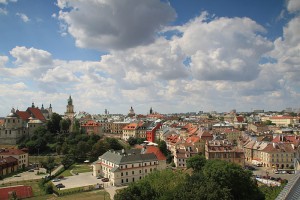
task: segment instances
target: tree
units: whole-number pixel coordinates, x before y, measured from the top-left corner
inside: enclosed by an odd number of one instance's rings
[[[55,133],[60,132],[60,122],[62,118],[59,114],[55,113],[53,113],[50,120],[47,122],[47,126],[48,130],[52,133]]]
[[[171,170],[165,170],[161,171],[157,171],[153,172],[143,179],[135,183],[131,184],[126,188],[118,191],[114,197],[115,200],[132,200],[145,199],[149,200],[160,199],[171,199],[172,196],[178,188],[178,186],[182,184],[186,180],[186,175],[181,172],[174,172]]]
[[[137,139],[133,137],[129,137],[127,141],[130,146],[135,146],[133,145],[137,144]]]
[[[204,166],[206,162],[206,158],[204,156],[198,155],[196,155],[187,159],[187,168],[191,168],[195,171],[201,171]]]
[[[60,122],[60,126],[62,131],[67,132],[68,132],[70,127],[71,123],[70,119],[62,119]]]
[[[69,154],[68,154],[64,156],[61,162],[61,163],[64,167],[66,169],[70,167],[74,162],[74,158],[73,155]]]
[[[170,153],[167,147],[167,145],[165,141],[162,140],[158,142],[158,147],[162,153],[166,156],[168,156],[169,152]]]
[[[264,195],[260,192],[257,186],[255,181],[251,178],[252,174],[250,171],[242,169],[238,164],[232,163],[220,160],[208,160],[202,170],[205,177],[209,181],[215,182],[219,184],[221,188],[226,188],[230,190],[231,196],[235,199],[255,200],[256,199],[264,199]]]
[[[46,160],[42,161],[42,166],[47,170],[47,174],[48,172],[51,177],[51,173],[55,166],[54,157],[52,157],[48,156]]]
[[[115,150],[120,150],[124,148],[118,141],[117,139],[113,138],[105,138],[106,142],[109,144],[109,148]]]

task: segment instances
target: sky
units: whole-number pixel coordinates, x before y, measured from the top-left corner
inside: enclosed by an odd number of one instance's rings
[[[65,113],[68,97],[72,96],[75,112],[84,111],[94,114],[103,114],[105,109],[112,113],[127,114],[131,105],[137,113],[147,114],[152,106],[154,111],[161,113],[170,113],[208,111],[227,112],[233,109],[240,111],[250,111],[254,109],[275,110],[280,111],[288,107],[300,108],[300,0],[188,0],[56,0],[0,0],[0,117],[9,114],[12,107],[25,110],[34,102],[36,106],[48,108],[51,102],[54,112],[61,114]]]

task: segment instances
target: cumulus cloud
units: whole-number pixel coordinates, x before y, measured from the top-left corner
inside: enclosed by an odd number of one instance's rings
[[[98,50],[125,49],[140,45],[148,44],[154,41],[156,34],[162,27],[175,18],[175,11],[169,4],[156,0],[151,1],[147,0],[95,0],[89,1],[81,0],[77,1],[65,0],[58,0],[57,4],[60,9],[59,14],[59,18],[61,22],[67,25],[66,31],[74,37],[78,47],[100,49]]]
[[[272,49],[272,43],[258,33],[264,33],[265,29],[254,21],[248,18],[217,18],[206,22],[206,15],[201,15],[182,27],[177,28],[183,33],[182,37],[178,37],[178,43],[185,53],[191,57],[191,70],[195,78],[202,80],[220,80],[243,81],[247,81],[255,79],[258,75],[260,70],[259,61],[262,55]]]
[[[296,12],[300,10],[300,1],[298,0],[287,0],[287,10],[292,13]]]
[[[0,68],[5,66],[5,65],[8,61],[9,60],[7,56],[0,56]]]

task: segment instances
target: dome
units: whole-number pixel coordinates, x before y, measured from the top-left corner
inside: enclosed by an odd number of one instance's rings
[[[12,108],[11,111],[11,113],[6,116],[8,117],[18,117],[18,115],[16,113],[14,108]]]

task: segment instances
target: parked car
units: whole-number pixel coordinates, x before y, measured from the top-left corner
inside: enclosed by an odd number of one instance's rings
[[[66,186],[61,183],[60,183],[55,186],[58,188],[66,188],[64,187]]]
[[[64,179],[64,176],[58,176],[58,179]]]
[[[19,174],[15,175],[13,176],[15,177],[21,177],[21,175]]]
[[[107,178],[102,178],[102,180],[101,178],[102,182],[108,182],[110,180]]]
[[[98,176],[95,178],[100,179],[101,179],[101,176]]]
[[[59,182],[61,180],[59,178],[55,178],[54,180],[53,178],[53,182]]]
[[[34,169],[29,169],[28,172],[34,172]]]

